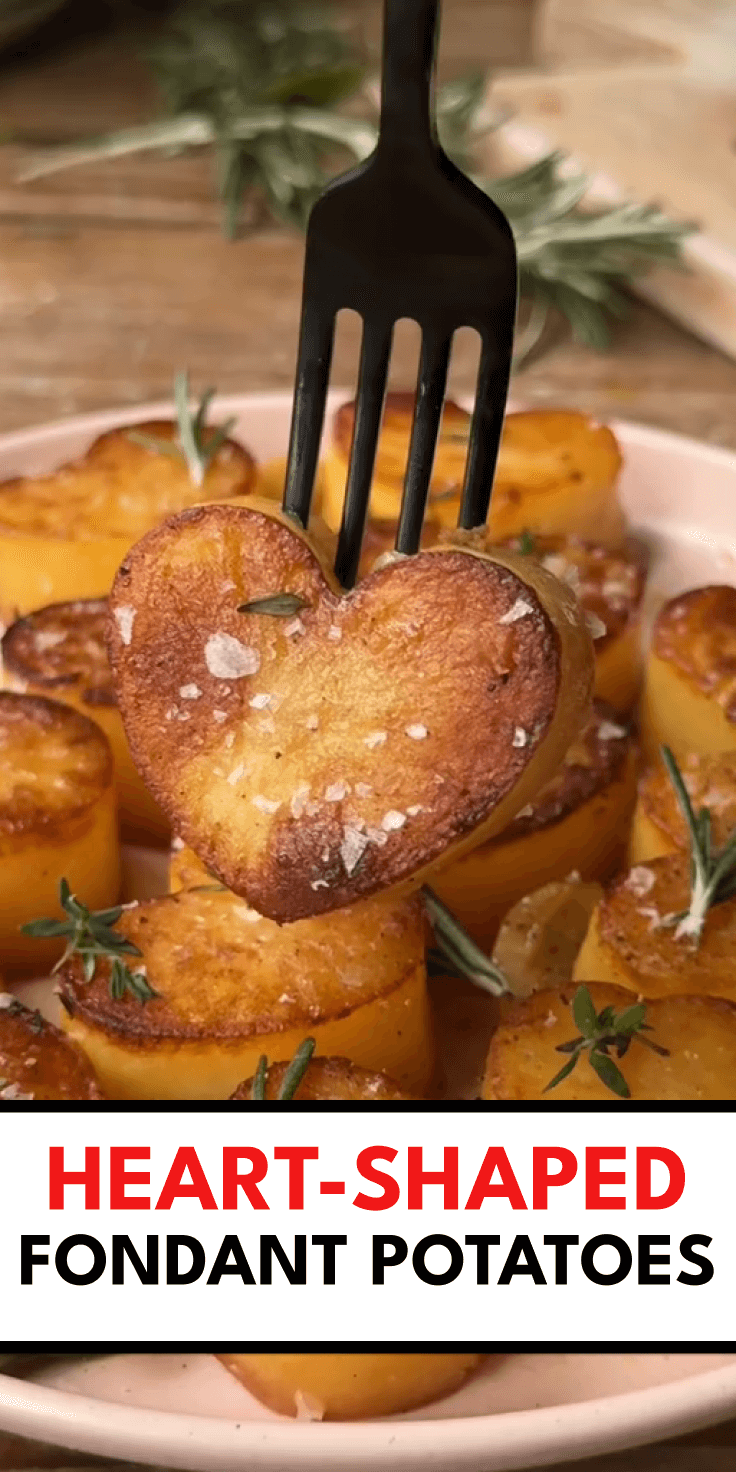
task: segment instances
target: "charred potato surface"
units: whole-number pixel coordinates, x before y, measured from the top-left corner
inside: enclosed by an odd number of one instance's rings
[[[567,753],[557,772],[499,836],[440,871],[432,883],[438,895],[483,948],[490,949],[505,913],[528,893],[554,880],[563,880],[574,868],[586,881],[608,878],[623,860],[636,791],[636,768],[633,744],[611,709],[598,702],[584,731]]]
[[[712,906],[707,914],[698,947],[685,935],[677,936],[675,925],[663,923],[667,918],[687,911],[690,899],[690,859],[685,853],[676,853],[636,866],[612,884],[593,914],[573,972],[578,981],[604,981],[627,989],[649,1000],[692,993],[736,1001],[736,898]]]
[[[454,549],[436,549],[375,572],[347,596],[339,594],[305,537],[279,518],[253,508],[207,507],[178,516],[137,544],[116,577],[108,635],[117,693],[136,764],[175,828],[228,888],[245,896],[260,912],[283,922],[335,909],[384,888],[420,883],[438,860],[457,856],[502,828],[552,774],[585,720],[592,680],[592,644],[573,594],[534,562],[510,554],[494,559]],[[288,594],[288,617],[243,606]]]
[[[662,745],[670,746],[679,762],[691,753],[709,754],[736,749],[736,587],[715,585],[691,590],[667,603],[656,618],[646,670],[641,709],[642,742],[649,757],[655,760]]]
[[[2,638],[3,679],[7,688],[51,697],[73,707],[94,720],[107,736],[113,753],[119,813],[127,837],[160,841],[169,834],[168,822],[146,788],[133,763],[116,700],[106,649],[107,599],[88,599],[50,605],[14,622]]]
[[[632,866],[669,853],[689,851],[689,833],[675,792],[664,764],[660,760],[646,772],[640,782],[630,838],[630,859]],[[721,849],[736,830],[736,750],[706,755],[690,754],[681,763],[681,773],[695,812],[706,806],[711,815],[712,841],[715,849]]]
[[[290,1059],[306,1035],[315,1037],[320,1055],[345,1057],[369,1070],[387,1073],[403,1085],[421,1092],[428,1084],[433,1064],[426,987],[423,920],[419,902],[373,899],[331,916],[282,927],[259,916],[238,898],[211,885],[142,903],[125,911],[117,928],[140,949],[148,982],[158,997],[143,1004],[129,995],[115,1001],[109,991],[109,964],[100,961],[93,981],[85,982],[79,958],[71,958],[60,977],[65,1031],[87,1054],[107,1095],[116,1098],[225,1098],[254,1071],[262,1053],[275,1063]]]
[[[168,515],[188,506],[250,494],[255,484],[256,467],[248,451],[227,439],[210,464],[201,485],[194,484],[183,456],[153,451],[131,440],[130,431],[173,442],[179,431],[172,421],[151,421],[114,429],[98,437],[81,458],[46,475],[20,477],[0,483],[0,583],[4,607],[22,613],[55,601],[106,595],[120,562],[136,540]]]
[[[101,1097],[93,1072],[84,1056],[65,1039],[62,1033],[38,1012],[30,1010],[10,993],[0,993],[0,1099],[75,1100],[93,1100]]]

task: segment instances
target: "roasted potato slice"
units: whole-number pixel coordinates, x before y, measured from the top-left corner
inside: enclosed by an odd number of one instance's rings
[[[60,1031],[38,1012],[28,1009],[13,994],[0,992],[0,1099],[73,1100],[93,1100],[101,1097],[92,1069],[83,1054],[68,1042]]]
[[[706,754],[736,749],[736,587],[714,585],[691,590],[669,601],[660,611],[654,625],[641,705],[641,731],[643,747],[650,759],[655,760],[662,745],[670,746],[679,762],[691,753]]]
[[[665,1058],[634,1040],[617,1064],[629,1087],[632,1100],[730,1100],[736,1098],[736,1008],[728,1001],[702,996],[673,994],[665,999],[647,1003],[646,1021],[653,1031],[647,1035],[670,1053]],[[577,985],[569,984],[559,989],[540,991],[525,1000],[509,1004],[490,1045],[483,1086],[483,1098],[495,1100],[539,1099],[566,1059],[555,1049],[578,1034],[570,1009]],[[616,1098],[582,1056],[572,1073],[544,1097],[555,1099],[603,1099],[615,1104]],[[592,982],[587,986],[597,1012],[610,1005],[619,1014],[632,1004],[631,993],[616,986]]]
[[[55,698],[87,715],[99,725],[109,740],[113,754],[119,815],[127,837],[140,841],[161,841],[169,837],[169,823],[147,790],[134,765],[116,700],[106,649],[107,599],[88,599],[50,605],[15,621],[1,639],[3,682],[7,688]]]
[[[383,888],[420,881],[439,859],[455,857],[505,826],[553,772],[585,719],[592,680],[592,644],[573,594],[536,563],[508,554],[496,560],[454,549],[436,549],[376,571],[349,595],[341,595],[304,536],[280,518],[249,508],[218,506],[184,513],[144,539],[130,554],[115,580],[109,635],[118,699],[137,766],[175,828],[231,890],[246,896],[260,912],[282,922],[333,910]],[[276,595],[288,595],[286,618],[258,608]]]
[[[490,950],[504,916],[523,896],[554,880],[564,880],[573,868],[586,880],[608,879],[623,862],[636,793],[636,762],[633,742],[610,708],[597,701],[584,731],[568,751],[555,774],[500,835],[442,869],[431,882],[438,895],[482,947]]]
[[[614,546],[624,537],[625,523],[615,489],[622,458],[613,432],[580,412],[563,410],[533,410],[508,414],[504,425],[489,517],[490,533],[497,542],[527,530],[547,534],[575,534]],[[414,409],[414,394],[402,392],[387,394],[371,493],[370,515],[378,521],[397,523],[400,509]],[[453,401],[446,399],[433,469],[427,506],[427,519],[451,528],[458,523],[471,417]],[[340,526],[354,421],[354,400],[338,409],[333,424],[333,439],[323,463],[322,514],[335,531]]]
[[[595,695],[610,704],[620,715],[630,711],[639,691],[642,674],[642,640],[641,617],[648,565],[646,549],[630,537],[616,550],[576,537],[526,535],[507,540],[502,546],[535,558],[548,570],[571,588],[588,618],[593,632],[595,657]],[[438,538],[441,544],[465,546],[491,554],[498,549],[488,526],[469,531],[443,529]]]
[[[688,910],[691,881],[689,856],[678,852],[635,867],[612,884],[591,916],[589,928],[575,964],[574,977],[580,981],[602,981],[626,988],[647,999],[677,996],[689,993],[736,1000],[736,898],[714,905],[708,912],[697,949],[687,935],[677,936],[677,928],[664,920]]]
[[[578,952],[587,932],[592,912],[603,896],[603,888],[596,882],[587,882],[574,875],[563,881],[554,881],[524,896],[504,917],[493,951],[493,959],[508,980],[515,997],[524,998],[533,992],[560,988],[570,981]]]
[[[293,1098],[318,1101],[335,1100],[407,1100],[413,1096],[387,1075],[362,1068],[345,1058],[317,1057],[311,1060]],[[266,1082],[266,1099],[276,1099],[289,1066],[287,1062],[269,1065]],[[239,1085],[230,1098],[236,1101],[250,1101],[254,1080],[250,1078]]]
[[[169,889],[171,893],[212,884],[217,882],[215,878],[194,852],[179,840],[174,839],[169,858]]]
[[[663,762],[659,760],[647,770],[640,781],[630,838],[630,861],[632,866],[669,853],[689,851],[689,833],[674,789]],[[736,830],[736,750],[713,754],[691,754],[683,759],[680,770],[695,812],[706,806],[711,815],[712,841],[715,849],[721,849]]]
[[[237,897],[212,885],[149,901],[125,911],[117,928],[140,949],[148,983],[158,996],[143,1004],[128,995],[117,1001],[110,995],[108,963],[99,962],[94,980],[85,982],[79,958],[72,958],[60,974],[64,1030],[87,1054],[107,1095],[114,1098],[227,1098],[241,1081],[253,1074],[262,1053],[275,1063],[290,1059],[307,1034],[315,1038],[320,1055],[345,1057],[367,1069],[386,1073],[421,1093],[429,1082],[433,1063],[426,989],[423,918],[419,902],[373,899],[325,918],[281,927],[255,913]]]
[[[66,876],[72,890],[94,909],[115,904],[120,886],[120,858],[116,819],[112,753],[105,735],[95,723],[68,706],[41,697],[0,691],[0,953],[6,966],[44,970],[63,950],[63,940],[37,940],[20,934],[19,926],[42,915],[61,915],[58,898],[59,879]]]
[[[226,440],[209,465],[202,484],[194,484],[184,459],[178,455],[152,451],[130,438],[131,431],[174,443],[179,431],[172,421],[150,421],[110,430],[94,441],[84,456],[45,476],[20,477],[0,483],[0,584],[4,608],[23,613],[53,602],[106,595],[118,566],[132,544],[171,513],[191,505],[249,495],[255,486],[256,466],[248,451],[232,440]]]
[[[482,1359],[483,1355],[443,1353],[390,1354],[368,1353],[225,1354],[217,1356],[254,1396],[274,1411],[303,1420],[351,1420],[396,1414],[433,1401],[457,1389]]]

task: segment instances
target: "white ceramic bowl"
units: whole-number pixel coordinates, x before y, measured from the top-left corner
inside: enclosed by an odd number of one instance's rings
[[[324,1425],[293,1422],[276,1417],[255,1402],[211,1357],[124,1355],[86,1362],[60,1361],[31,1381],[0,1375],[0,1428],[92,1453],[203,1472],[338,1472],[506,1472],[619,1449],[709,1425],[736,1413],[736,1355],[600,1355],[517,1355],[488,1366],[457,1394],[422,1411],[384,1421]],[[615,426],[626,456],[620,491],[631,523],[648,537],[654,551],[649,603],[702,582],[733,582],[736,571],[736,456],[660,431],[623,423]],[[42,471],[82,451],[94,435],[115,424],[171,411],[165,404],[92,415],[0,437],[0,476]],[[237,416],[236,433],[261,460],[285,453],[291,401],[285,393],[220,399],[216,409]]]

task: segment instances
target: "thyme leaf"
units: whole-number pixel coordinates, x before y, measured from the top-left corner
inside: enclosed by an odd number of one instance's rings
[[[253,613],[270,615],[276,617],[290,617],[297,613],[304,608],[310,606],[308,602],[299,595],[289,592],[279,592],[262,598],[255,599],[238,606],[237,611],[241,613]]]
[[[72,955],[79,955],[86,981],[92,981],[99,960],[106,959],[111,962],[109,987],[112,998],[119,1001],[128,991],[138,1002],[145,1003],[158,995],[148,982],[142,969],[131,969],[124,958],[142,956],[140,949],[114,929],[123,912],[123,905],[93,912],[72,893],[66,879],[62,878],[59,885],[59,901],[67,919],[43,917],[20,926],[22,933],[37,938],[62,937],[67,940],[65,950],[52,969],[52,974],[58,972]]]
[[[669,1056],[669,1051],[642,1033],[652,1030],[646,1021],[647,1009],[645,1003],[637,1003],[626,1008],[617,1015],[613,1007],[608,1006],[597,1012],[588,988],[581,985],[576,991],[571,1006],[573,1019],[578,1029],[578,1036],[557,1046],[555,1051],[569,1055],[567,1062],[545,1087],[543,1092],[549,1092],[571,1074],[584,1054],[590,1065],[606,1087],[620,1098],[630,1099],[630,1091],[627,1081],[611,1056],[613,1052],[619,1060],[624,1057],[633,1041],[637,1041],[663,1057]]]

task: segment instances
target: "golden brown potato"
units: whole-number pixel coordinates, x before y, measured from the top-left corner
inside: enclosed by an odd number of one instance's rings
[[[179,891],[217,883],[215,876],[211,873],[194,852],[177,839],[173,844],[170,852],[168,877],[169,883],[169,892],[174,893]]]
[[[169,836],[169,824],[146,788],[134,765],[117,705],[106,649],[107,599],[90,599],[50,605],[15,621],[4,634],[1,644],[3,679],[6,688],[55,698],[89,716],[105,732],[113,752],[119,815],[127,837],[141,841],[160,841]]]
[[[315,1038],[320,1055],[345,1057],[367,1069],[386,1073],[421,1093],[429,1082],[433,1063],[426,989],[423,916],[418,901],[370,900],[330,916],[283,927],[261,917],[233,895],[214,886],[146,902],[124,912],[117,928],[140,949],[146,977],[158,998],[142,1004],[128,994],[115,1001],[109,991],[109,964],[100,961],[94,980],[86,984],[78,958],[72,958],[60,975],[65,1032],[86,1052],[107,1095],[114,1098],[227,1098],[242,1080],[252,1076],[262,1053],[275,1063],[290,1059],[307,1034]]]
[[[666,917],[687,911],[690,899],[690,860],[686,854],[678,852],[635,867],[612,884],[594,913],[575,966],[574,979],[602,981],[623,987],[650,1000],[692,993],[736,1000],[736,898],[713,906],[707,914],[699,946],[695,948],[687,935],[677,936],[676,926],[662,923]]]
[[[675,995],[647,1004],[646,1022],[654,1030],[646,1035],[670,1053],[665,1058],[633,1039],[623,1059],[613,1058],[626,1080],[633,1100],[730,1100],[736,1098],[736,1009],[730,1002],[703,996]],[[539,1099],[566,1059],[556,1048],[579,1035],[570,1010],[577,986],[571,983],[559,989],[538,992],[527,999],[509,1004],[491,1043],[483,1085],[483,1098],[496,1100]],[[544,1097],[552,1099],[617,1100],[582,1056],[572,1073]],[[632,1005],[631,993],[618,987],[590,982],[588,989],[597,1012],[610,1005],[619,1014]]]
[[[482,1359],[482,1355],[442,1353],[391,1354],[369,1353],[306,1354],[223,1354],[218,1357],[252,1394],[274,1411],[305,1420],[350,1420],[397,1414],[440,1398],[457,1388]]]
[[[586,881],[609,878],[623,861],[636,792],[636,766],[633,742],[610,708],[597,701],[585,730],[569,750],[556,773],[499,836],[433,875],[432,887],[481,947],[490,950],[503,917],[524,895],[552,881],[565,879],[573,867]]]
[[[654,761],[662,745],[670,746],[679,762],[692,753],[706,754],[736,749],[736,587],[715,585],[691,590],[668,602],[659,613],[654,625],[641,706],[641,733],[645,752]]]
[[[93,1100],[101,1097],[93,1072],[83,1054],[67,1042],[62,1033],[39,1013],[28,1009],[13,994],[0,992],[0,1099],[75,1100]]]
[[[630,861],[632,866],[674,852],[689,851],[689,833],[674,789],[663,762],[659,760],[647,770],[640,782],[630,838]],[[713,846],[721,849],[736,829],[736,750],[713,754],[690,754],[681,762],[681,773],[695,812],[706,806],[711,814]]]
[[[630,711],[638,693],[642,675],[641,616],[648,562],[646,550],[631,537],[616,550],[574,537],[525,536],[511,538],[503,546],[536,558],[548,570],[571,588],[588,617],[593,630],[595,658],[595,695],[609,704],[620,714]],[[443,529],[438,537],[441,544],[464,546],[491,554],[497,549],[488,526],[469,531]]]
[[[370,504],[370,518],[396,523],[399,515],[414,407],[414,395],[408,392],[392,391],[386,395],[381,431],[378,444]],[[451,399],[445,399],[431,481],[427,509],[428,519],[447,525],[456,525],[465,469],[469,416]],[[340,526],[353,428],[355,403],[351,401],[341,406],[334,416],[332,442],[322,462],[322,513],[328,523],[336,532]]]
[[[44,970],[63,949],[63,941],[34,939],[21,934],[18,927],[42,915],[60,915],[58,891],[60,877],[66,877],[72,890],[94,909],[115,904],[120,885],[120,858],[116,819],[112,753],[106,737],[96,724],[64,704],[33,696],[0,691],[0,955],[5,966]]]
[[[390,1100],[411,1099],[412,1095],[384,1073],[378,1073],[362,1068],[345,1058],[317,1057],[311,1060],[299,1085],[292,1097],[317,1101],[334,1100]],[[268,1066],[265,1095],[267,1099],[276,1099],[289,1066],[286,1061]],[[230,1098],[236,1101],[251,1101],[254,1079],[250,1078],[238,1086]]]
[[[143,534],[173,512],[192,505],[247,495],[255,485],[256,467],[248,451],[232,440],[226,440],[209,466],[201,484],[194,484],[183,456],[150,451],[130,438],[131,431],[173,442],[179,430],[172,421],[150,421],[108,431],[95,440],[82,458],[44,476],[17,478],[0,483],[0,584],[3,607],[21,614],[54,601],[103,596],[109,591],[115,572],[130,546]]]
[[[420,881],[441,856],[457,856],[505,826],[555,769],[585,718],[592,679],[592,645],[574,596],[542,567],[510,553],[497,560],[444,548],[401,561],[370,576],[350,595],[340,595],[303,536],[280,518],[250,509],[219,506],[199,509],[172,520],[135,547],[115,580],[109,638],[118,697],[135,761],[175,828],[230,889],[247,896],[258,910],[282,922],[333,910],[380,889]],[[242,607],[278,593],[295,599],[286,618]]]
[[[507,979],[515,996],[524,998],[533,992],[560,988],[570,981],[578,952],[587,932],[592,912],[603,896],[602,885],[572,876],[563,881],[554,881],[524,896],[504,917],[493,951],[493,959]]]
[[[580,412],[563,410],[533,410],[508,414],[504,425],[489,517],[490,532],[496,542],[528,531],[554,535],[576,534],[614,547],[622,538],[626,527],[615,489],[622,458],[613,433]],[[377,520],[396,523],[400,509],[414,407],[414,395],[406,392],[387,394],[370,502],[370,515]],[[449,527],[457,525],[465,468],[470,418],[453,400],[446,400],[428,497],[427,520]],[[341,406],[334,419],[332,443],[324,460],[322,512],[335,531],[340,526],[354,418],[353,402]]]

